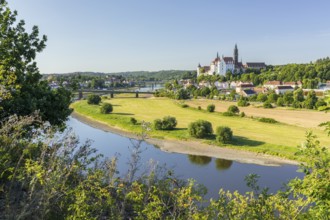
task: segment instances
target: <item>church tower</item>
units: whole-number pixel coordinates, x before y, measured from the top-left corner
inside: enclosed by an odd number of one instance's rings
[[[237,44],[235,44],[234,53],[234,57],[233,55],[234,61],[234,65],[236,69],[238,66],[238,51]]]

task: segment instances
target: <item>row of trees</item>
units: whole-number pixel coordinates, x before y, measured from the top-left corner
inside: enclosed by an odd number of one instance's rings
[[[318,98],[316,95],[315,91],[311,90],[308,92],[306,98],[302,89],[296,89],[296,90],[292,92],[290,91],[285,92],[287,93],[277,95],[274,91],[270,91],[269,93],[260,93],[256,95],[251,96],[248,98],[241,97],[238,102],[239,107],[240,106],[246,106],[248,105],[248,101],[258,102],[262,102],[267,106],[273,106],[270,104],[274,104],[278,106],[289,106],[294,108],[298,108],[315,109],[323,110],[329,104],[322,98]]]

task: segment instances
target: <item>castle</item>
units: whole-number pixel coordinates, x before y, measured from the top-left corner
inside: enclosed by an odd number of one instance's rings
[[[211,62],[210,66],[203,66],[203,67],[199,64],[197,68],[197,76],[202,75],[224,75],[229,71],[233,73],[235,72],[233,71],[240,73],[244,72],[247,69],[257,69],[259,70],[263,68],[267,68],[264,62],[248,62],[244,65],[243,63],[238,61],[238,51],[237,44],[235,44],[234,53],[233,52],[233,57],[226,57],[222,56],[220,59],[218,52],[216,58]]]

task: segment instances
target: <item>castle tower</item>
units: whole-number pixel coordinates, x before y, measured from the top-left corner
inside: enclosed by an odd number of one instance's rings
[[[201,66],[199,62],[197,69],[197,77],[201,74],[200,71]]]
[[[235,44],[234,53],[234,57],[233,55],[234,61],[234,65],[236,69],[238,65],[238,51],[237,44]]]

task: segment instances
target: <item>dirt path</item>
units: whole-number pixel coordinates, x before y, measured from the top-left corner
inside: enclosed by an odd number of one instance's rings
[[[254,164],[270,166],[278,166],[286,164],[290,164],[294,165],[298,164],[298,162],[281,158],[279,157],[246,151],[219,147],[206,144],[199,141],[189,141],[167,140],[162,140],[151,138],[147,138],[145,142],[158,146],[162,151],[180,153],[184,154],[199,155],[238,161],[237,162]],[[74,112],[71,116],[77,119],[82,122],[87,124],[95,128],[119,134],[127,137],[134,138],[138,138],[137,135],[109,126],[104,123],[100,122]]]

